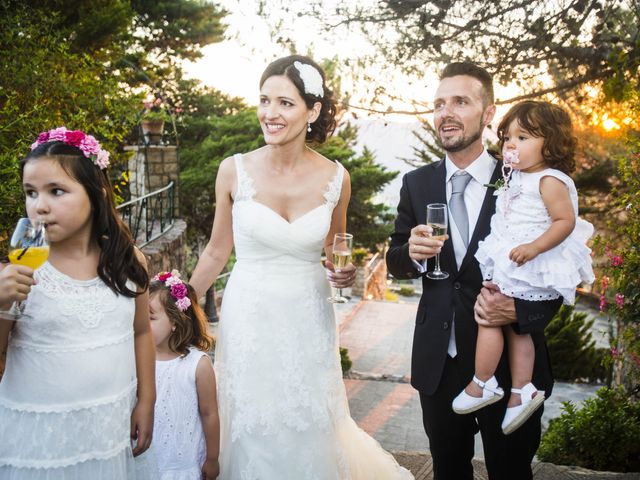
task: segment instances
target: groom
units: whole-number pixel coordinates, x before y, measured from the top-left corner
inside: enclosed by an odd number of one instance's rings
[[[492,77],[488,72],[472,63],[463,62],[449,64],[442,72],[434,103],[434,126],[440,143],[446,154],[444,159],[414,170],[404,176],[391,245],[386,258],[388,269],[397,279],[422,277],[423,293],[418,307],[413,344],[411,382],[420,394],[424,426],[429,440],[436,480],[473,480],[474,434],[480,431],[483,440],[484,456],[490,480],[532,479],[531,462],[540,443],[542,407],[525,424],[508,437],[502,433],[501,426],[511,386],[507,353],[503,354],[495,376],[506,394],[503,400],[470,414],[460,415],[453,412],[451,405],[453,399],[470,381],[474,373],[477,326],[474,313],[480,323],[487,326],[514,328],[516,332],[532,334],[536,351],[533,383],[550,395],[553,384],[543,330],[562,303],[562,299],[544,302],[514,300],[501,294],[493,284],[487,282],[483,285],[481,272],[474,256],[479,242],[489,234],[491,217],[495,210],[494,190],[486,186],[500,178],[500,164],[482,145],[482,132],[495,116]],[[431,229],[425,225],[426,205],[431,203],[447,203],[449,212],[449,231],[445,242],[430,237]],[[422,274],[434,268],[433,258],[439,252],[441,269],[450,275],[445,280],[431,280]]]

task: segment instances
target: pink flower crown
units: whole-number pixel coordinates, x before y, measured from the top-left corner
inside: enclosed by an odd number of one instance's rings
[[[191,302],[188,297],[189,293],[186,285],[180,278],[180,274],[177,270],[173,270],[170,272],[161,272],[154,276],[152,280],[162,282],[169,290],[172,297],[176,300],[175,304],[180,311],[184,312],[191,306]]]
[[[60,141],[66,144],[79,148],[85,157],[89,158],[93,163],[101,169],[106,169],[109,164],[109,153],[101,148],[100,144],[94,137],[79,130],[68,130],[63,126],[48,131],[40,133],[37,139],[31,146],[31,150],[33,150],[43,143],[54,141]]]

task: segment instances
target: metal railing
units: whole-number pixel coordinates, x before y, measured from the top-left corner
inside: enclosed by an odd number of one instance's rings
[[[174,223],[174,183],[172,180],[168,185],[162,188],[138,198],[126,202],[116,207],[120,213],[124,222],[128,225],[132,235],[138,247],[142,248],[168,231]]]

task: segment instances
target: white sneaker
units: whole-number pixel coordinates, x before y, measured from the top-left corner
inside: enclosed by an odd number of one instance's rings
[[[520,389],[514,388],[510,389],[514,393],[520,394],[521,398],[521,405],[507,408],[505,414],[502,424],[502,429],[505,435],[512,433],[526,422],[531,415],[542,405],[545,399],[545,392],[537,390],[533,383],[529,383]]]
[[[483,389],[482,397],[474,397],[468,394],[464,390],[453,400],[452,405],[454,412],[461,414],[465,414],[473,412],[498,401],[502,399],[504,395],[503,390],[499,387],[495,376],[493,376],[485,382],[480,380],[474,376],[472,381]]]

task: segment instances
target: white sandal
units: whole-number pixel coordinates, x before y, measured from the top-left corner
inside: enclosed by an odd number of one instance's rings
[[[513,393],[520,394],[521,400],[521,404],[514,407],[507,407],[502,424],[502,429],[505,435],[511,434],[529,419],[529,418],[543,403],[545,399],[545,392],[538,390],[532,383],[528,383],[520,389],[514,388],[510,389]]]
[[[475,375],[472,381],[483,389],[482,397],[474,397],[468,394],[464,390],[453,400],[452,405],[454,412],[461,414],[465,414],[473,412],[498,401],[502,399],[504,395],[504,391],[499,387],[495,376],[493,376],[485,382],[481,381]]]

